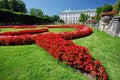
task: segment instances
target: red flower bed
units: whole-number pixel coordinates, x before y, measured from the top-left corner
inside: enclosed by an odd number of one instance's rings
[[[53,28],[77,28],[81,29],[85,26],[81,25],[77,25],[77,24],[72,25],[74,24],[70,25],[48,25],[44,27]]]
[[[92,33],[92,29],[88,27],[84,27],[83,29],[78,29],[72,32],[68,32],[60,33],[64,39],[70,40],[83,37],[91,34]]]
[[[76,28],[76,30],[75,31],[67,32],[60,33],[58,34],[62,35],[63,38],[67,40],[70,40],[83,37],[91,34],[92,33],[92,29],[89,27],[84,26],[86,25],[80,25],[74,24],[76,25],[62,25],[56,26],[58,25],[53,26],[55,25],[46,26],[46,27],[51,28]]]
[[[29,25],[21,25],[23,26],[19,25],[21,26],[0,26],[0,28],[37,28],[37,26]]]
[[[61,61],[65,61],[64,62],[72,67],[75,67],[73,68],[81,70],[89,74],[91,74],[91,75],[99,80],[101,79],[102,80],[106,80],[106,75],[103,67],[101,66],[99,61],[92,60],[92,59],[87,48],[80,46],[75,45],[72,41],[68,40],[65,40],[64,37],[63,39],[61,35],[52,33],[50,33],[40,36],[38,36],[36,40],[36,44],[41,47],[48,51],[53,57]]]
[[[0,26],[0,28],[12,28],[12,26]]]
[[[26,45],[35,43],[35,36],[27,35],[21,35],[19,36],[0,36],[0,46],[5,46],[18,45]]]
[[[22,30],[14,32],[4,32],[0,33],[0,35],[13,35],[11,36],[16,35],[31,34],[36,34],[46,32],[48,32],[48,28],[44,28],[42,29],[30,30]]]
[[[63,63],[67,64],[76,69],[81,70],[87,73],[92,75],[97,80],[106,80],[106,74],[103,67],[101,65],[99,61],[95,60],[92,59],[89,52],[87,48],[80,46],[75,45],[71,40],[77,38],[83,37],[92,33],[92,29],[88,27],[86,27],[82,25],[64,25],[60,26],[48,26],[48,28],[76,28],[76,30],[72,32],[65,32],[56,34],[52,33],[43,34],[37,34],[37,33],[46,32],[49,30],[47,28],[36,30],[25,30],[14,32],[6,32],[0,33],[1,37],[0,35],[0,45],[8,46],[12,45],[16,45],[33,44],[36,40],[36,45],[37,45],[43,48],[49,52],[53,57],[59,60],[65,62]],[[36,34],[38,35],[28,35],[29,34]],[[18,35],[20,36],[15,36]],[[27,35],[25,35],[26,33]]]
[[[37,26],[32,26],[34,25],[30,26],[32,25],[26,25],[22,26],[12,26],[12,28],[19,28],[17,29],[22,28],[37,28]]]

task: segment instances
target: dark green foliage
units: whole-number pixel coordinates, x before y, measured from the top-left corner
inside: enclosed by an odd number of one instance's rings
[[[19,25],[24,25],[22,24],[27,25],[39,24],[43,24],[50,23],[53,21],[48,17],[49,18],[42,17],[38,17],[31,15],[20,13],[13,12],[6,10],[0,10],[0,22],[1,24],[0,25],[16,25],[14,24]]]
[[[61,19],[60,18],[58,15],[54,15],[50,17],[53,22],[56,23],[54,22],[63,23],[65,22]]]
[[[95,20],[98,21],[101,19],[99,15],[101,12],[108,12],[113,10],[113,9],[112,5],[106,4],[102,5],[104,6],[99,7],[96,9],[96,13]]]
[[[103,8],[104,7],[98,7],[96,11],[97,14],[100,14],[102,12]]]
[[[19,0],[11,0],[9,1],[10,9],[11,11],[18,12],[22,12],[26,13],[26,6],[23,1]]]
[[[102,12],[102,8],[104,7],[99,7],[96,9],[96,13],[95,20],[98,21],[100,20],[99,14]]]
[[[102,9],[102,12],[108,12],[113,10],[113,9],[112,5],[106,4],[105,3]]]
[[[25,3],[21,0],[0,0],[0,9],[5,9],[16,12],[21,12],[26,13],[27,11]]]
[[[10,9],[10,6],[7,4],[9,4],[8,0],[0,0],[0,8],[5,9]]]
[[[65,22],[61,19],[59,19],[58,22],[63,23]]]
[[[57,22],[58,21],[60,17],[57,15],[53,15],[52,18],[54,22]]]
[[[83,22],[83,25],[85,21],[88,21],[86,20],[90,17],[89,16],[85,14],[81,14],[79,18],[79,22]]]

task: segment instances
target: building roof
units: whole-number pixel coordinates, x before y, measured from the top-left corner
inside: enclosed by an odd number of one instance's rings
[[[91,11],[96,11],[96,9],[92,9],[80,10],[73,10],[67,9],[69,10],[65,10],[60,13],[65,13],[74,12],[78,12]]]

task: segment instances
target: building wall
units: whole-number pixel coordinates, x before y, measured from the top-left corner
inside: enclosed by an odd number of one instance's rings
[[[61,12],[59,16],[60,16],[60,20],[61,18],[65,23],[66,24],[73,24],[76,23],[74,24],[79,23],[79,18],[81,13],[84,14],[86,14],[92,17],[93,16],[95,16],[96,12],[96,10],[94,9],[88,9],[86,10],[77,10],[71,11],[73,10],[68,10]]]

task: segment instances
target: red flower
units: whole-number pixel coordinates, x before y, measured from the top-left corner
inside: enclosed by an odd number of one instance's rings
[[[100,61],[96,60],[95,62],[94,60],[95,65],[99,65],[98,66],[100,65]]]
[[[101,67],[99,69],[101,73],[104,73],[104,69],[105,68]]]

